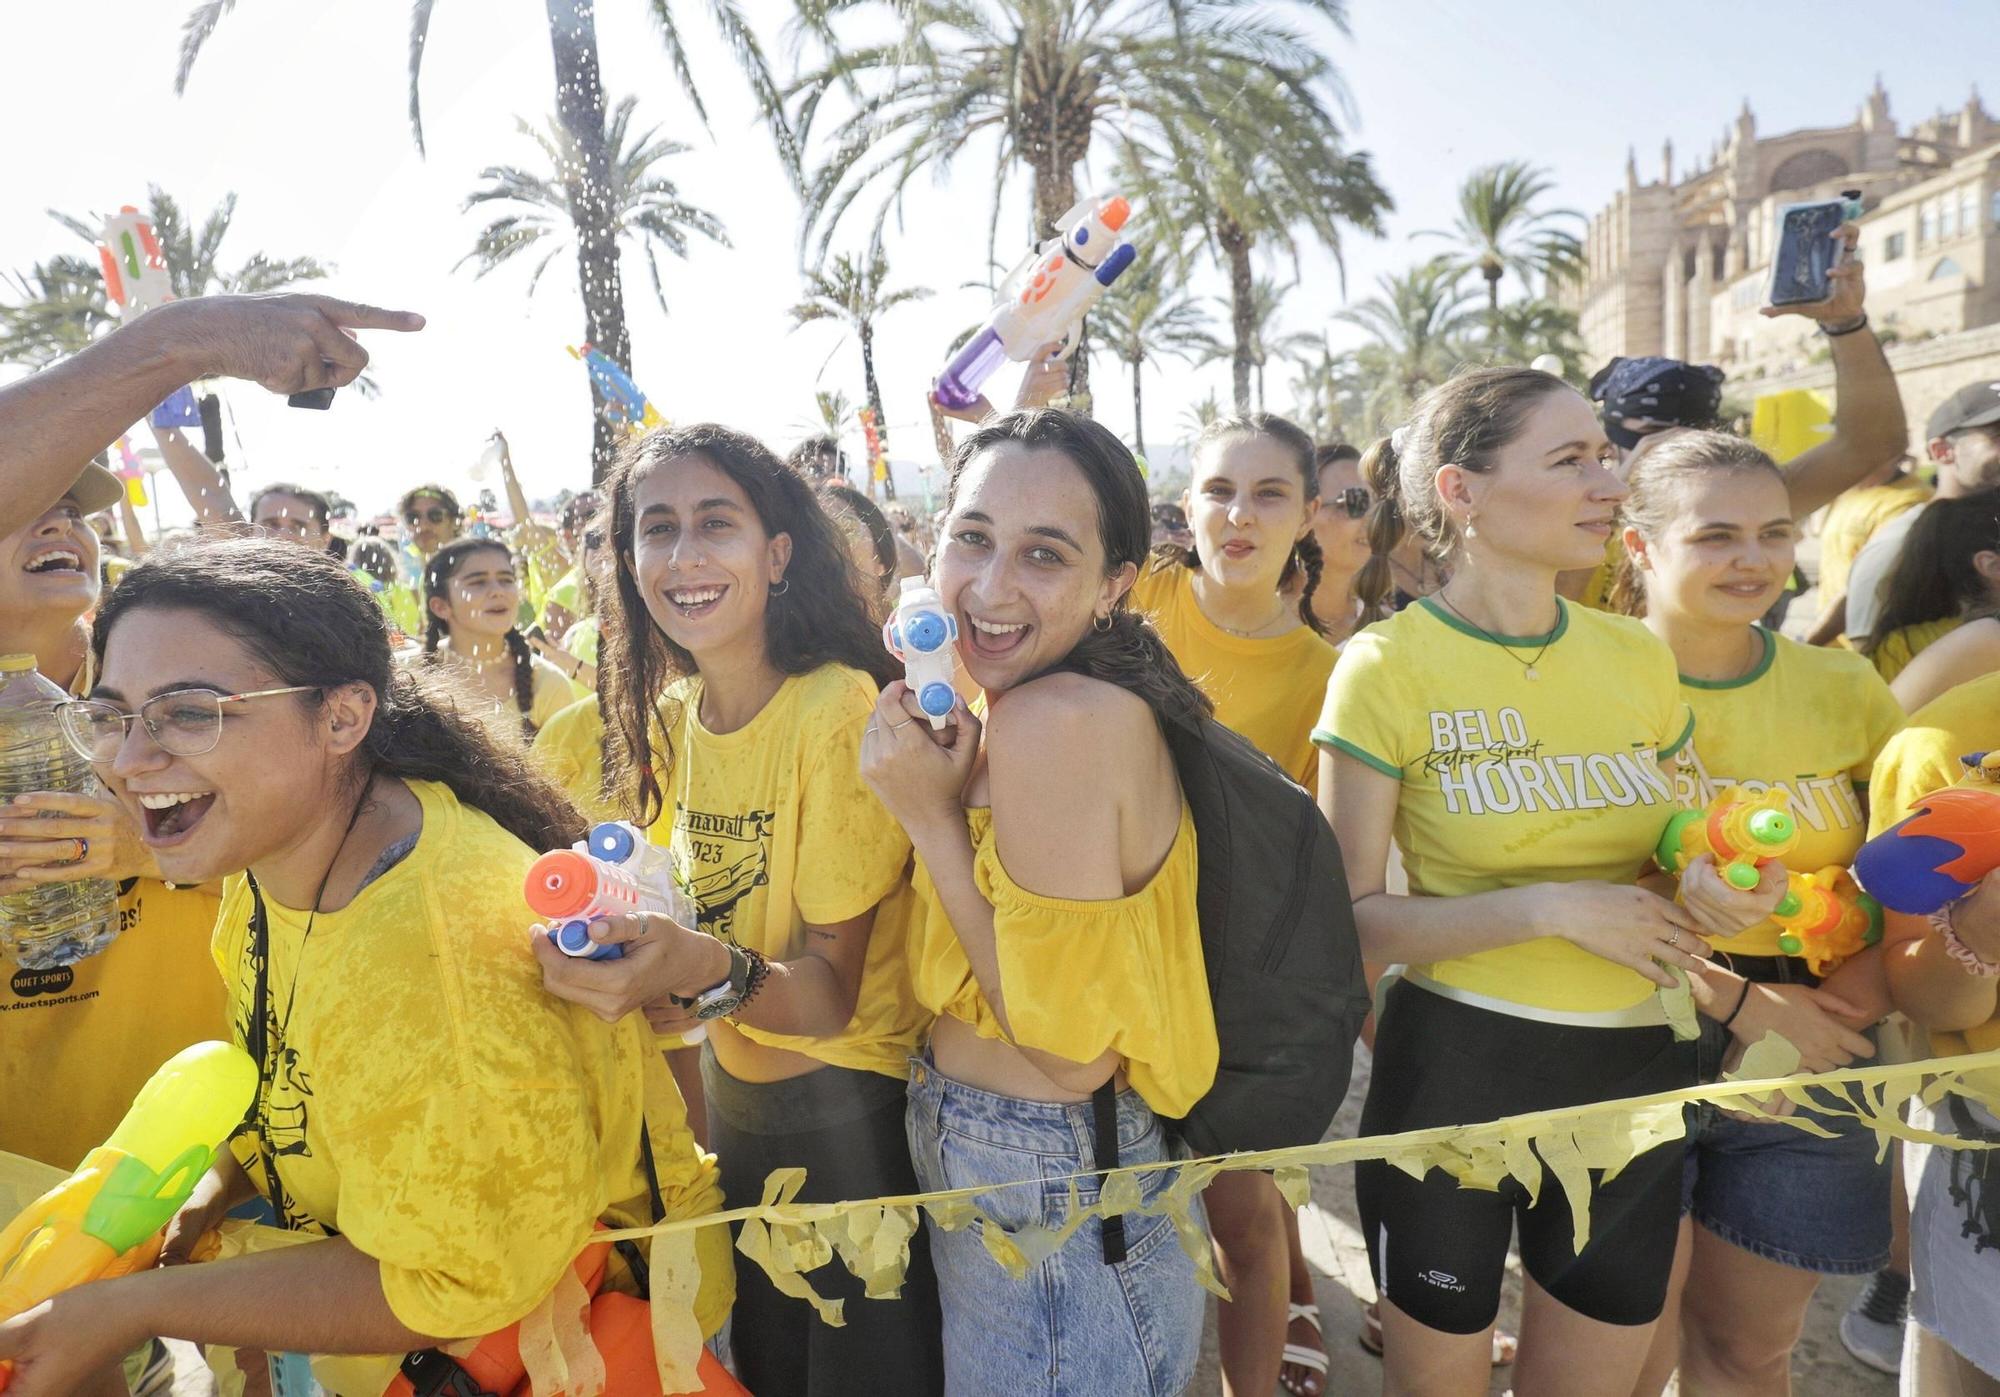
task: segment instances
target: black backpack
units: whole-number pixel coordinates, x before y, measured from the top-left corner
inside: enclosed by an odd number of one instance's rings
[[[1338,842],[1312,797],[1249,741],[1210,718],[1161,724],[1196,829],[1198,849],[1197,916],[1221,1056],[1213,1085],[1182,1119],[1163,1122],[1198,1156],[1319,1143],[1349,1089],[1354,1043],[1370,1005]],[[1116,1167],[1115,1105],[1109,1082],[1093,1100],[1099,1167]],[[1114,1264],[1124,1256],[1122,1218],[1104,1224],[1105,1260]]]

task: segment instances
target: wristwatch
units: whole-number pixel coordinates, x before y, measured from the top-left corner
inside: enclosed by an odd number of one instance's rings
[[[703,1021],[724,1017],[733,1014],[748,996],[752,962],[742,948],[723,942],[730,959],[730,969],[727,978],[696,996],[693,1002],[693,1015]]]

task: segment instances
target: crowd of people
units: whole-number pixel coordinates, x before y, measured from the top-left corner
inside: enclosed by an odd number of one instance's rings
[[[421,318],[310,295],[175,301],[0,394],[0,644],[72,694],[59,717],[107,793],[28,795],[0,817],[0,893],[86,876],[118,881],[122,935],[64,970],[15,974],[0,1012],[0,1150],[72,1168],[164,1058],[197,1039],[232,1038],[259,1066],[257,1105],[172,1227],[161,1267],[72,1290],[0,1326],[21,1397],[165,1391],[164,1336],[263,1355],[323,1354],[329,1391],[470,1391],[452,1356],[543,1306],[597,1229],[697,1218],[760,1200],[774,1171],[802,1170],[801,1203],[980,1189],[977,1221],[919,1229],[894,1296],[824,1255],[802,1269],[841,1325],[708,1226],[678,1287],[704,1340],[754,1394],[1181,1393],[1194,1375],[1206,1300],[1152,1170],[1116,1224],[1073,1215],[1100,1200],[1092,1169],[1176,1159],[1178,1122],[1217,1084],[1220,1043],[1200,925],[1204,846],[1167,735],[1212,714],[1313,796],[1337,840],[1375,1008],[1362,1134],[1391,1134],[1646,1095],[1715,1079],[1776,1033],[1807,1071],[2000,1047],[2000,895],[1991,880],[1937,919],[1889,915],[1884,939],[1816,975],[1772,922],[1791,870],[1836,866],[2000,739],[2000,384],[1972,383],[1929,417],[1919,478],[1896,381],[1867,320],[1862,266],[1847,261],[1813,318],[1832,358],[1839,410],[1829,439],[1782,465],[1721,421],[1721,373],[1668,359],[1616,360],[1585,391],[1530,367],[1471,367],[1430,392],[1380,441],[1323,444],[1276,414],[1225,416],[1200,433],[1181,498],[1153,500],[1131,451],[1090,417],[1051,404],[1062,377],[1037,363],[1012,411],[966,410],[935,521],[868,498],[828,440],[780,456],[748,432],[672,425],[635,438],[605,481],[538,526],[505,460],[513,528],[474,531],[445,485],[410,488],[392,531],[337,538],[327,495],[301,483],[265,487],[241,510],[203,453],[170,429],[158,441],[198,525],[103,568],[123,485],[90,459],[186,381],[232,376],[284,394],[348,383],[367,361],[356,332],[416,332]],[[1899,1158],[1852,1116],[1797,1107],[1804,1124],[1691,1107],[1686,1132],[1593,1179],[1583,1248],[1562,1190],[1359,1164],[1354,1193],[1377,1294],[1360,1331],[1392,1393],[1482,1393],[1499,1363],[1522,1394],[1778,1392],[1822,1276],[1869,1278],[1842,1331],[1857,1355],[1920,1393],[2000,1392],[2000,1164],[1950,1141],[2000,1142],[1986,1105],[1955,1094],[1910,1106],[1935,1143]],[[1265,1171],[1219,1173],[1198,1207],[1228,1299],[1216,1317],[1224,1391],[1322,1393],[1328,1352],[1295,1214]],[[601,960],[564,954],[522,899],[528,865],[602,819],[629,819],[667,853],[692,917],[637,913],[591,924]],[[1666,821],[1732,787],[1784,793],[1802,839],[1747,888],[1698,857],[1674,877],[1651,860]],[[903,578],[926,577],[956,621],[960,697],[940,724],[912,696],[880,630]],[[247,1210],[308,1243],[183,1265],[227,1214]],[[988,1229],[1032,1226],[1054,1239],[1012,1277]],[[644,1248],[598,1256],[606,1291],[648,1292]],[[1821,535],[1816,614],[1787,615],[1811,523]],[[1510,1252],[1526,1277],[1518,1336],[1496,1330]],[[1699,1036],[1672,1024],[1684,993]]]

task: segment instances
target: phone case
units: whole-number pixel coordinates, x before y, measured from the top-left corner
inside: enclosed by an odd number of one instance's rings
[[[1838,199],[1786,205],[1778,211],[1778,236],[1768,303],[1775,306],[1813,303],[1827,299],[1831,291],[1830,272],[1840,262],[1841,247],[1832,236],[1850,214],[1850,200]]]

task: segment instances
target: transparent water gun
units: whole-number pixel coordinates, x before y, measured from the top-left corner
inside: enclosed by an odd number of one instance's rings
[[[1779,947],[1786,955],[1804,957],[1812,974],[1822,977],[1830,967],[1882,939],[1882,906],[1856,885],[1844,869],[1832,865],[1811,875],[1789,873],[1787,890],[1770,919],[1780,927]]]
[[[1663,870],[1679,876],[1690,861],[1703,854],[1711,855],[1719,874],[1732,886],[1745,891],[1757,887],[1763,865],[1782,858],[1798,843],[1799,833],[1785,793],[1777,788],[1756,796],[1736,786],[1721,791],[1704,810],[1682,810],[1670,819],[1656,847],[1655,858]]]
[[[883,628],[885,646],[905,666],[906,684],[935,729],[943,729],[956,701],[954,647],[959,634],[955,619],[944,607],[940,596],[924,577],[902,578],[898,604]]]
[[[1854,877],[1885,906],[1900,913],[1926,916],[1969,895],[1989,872],[2000,865],[2000,752],[1972,754],[1961,759],[1967,773],[1962,784],[1937,791],[1916,802],[1911,815],[1864,844],[1853,862]]]
[[[218,1148],[243,1120],[257,1093],[257,1069],[247,1054],[230,1044],[210,1041],[191,1046],[165,1062],[142,1089],[109,1139],[88,1154],[72,1176],[28,1205],[0,1235],[0,1320],[11,1318],[76,1285],[140,1271],[157,1261],[164,1229],[215,1161]],[[11,1366],[0,1362],[0,1392],[9,1386]]]
[[[952,408],[969,408],[980,400],[982,385],[1005,359],[1025,363],[1042,344],[1062,341],[1061,358],[1074,351],[1085,313],[1138,256],[1135,246],[1118,239],[1130,216],[1129,202],[1120,195],[1081,201],[1055,222],[1058,236],[1048,239],[1011,271],[997,290],[995,306],[985,326],[950,360],[934,389],[938,403]]]

